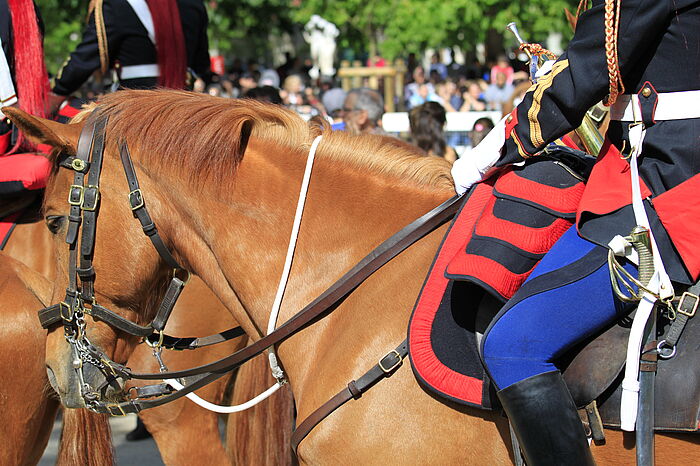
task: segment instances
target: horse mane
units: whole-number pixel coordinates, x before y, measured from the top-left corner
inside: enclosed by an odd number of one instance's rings
[[[354,136],[343,132],[331,131],[329,126],[314,121],[307,123],[292,111],[280,106],[250,99],[226,99],[184,91],[162,90],[123,90],[104,97],[96,107],[89,107],[86,111],[96,110],[100,115],[109,116],[108,131],[127,141],[132,152],[139,151],[139,159],[156,169],[167,167],[180,171],[192,182],[231,180],[251,137],[288,148],[290,157],[293,151],[305,157],[315,136],[323,134],[323,140],[319,147],[318,157],[329,157],[332,161],[346,163],[365,171],[414,181],[418,184],[436,188],[452,188],[452,182],[449,173],[449,163],[437,157],[427,157],[416,148],[395,138],[371,135]]]

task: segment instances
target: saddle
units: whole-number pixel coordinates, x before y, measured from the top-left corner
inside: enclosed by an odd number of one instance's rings
[[[505,301],[513,295],[549,248],[574,223],[578,204],[593,159],[578,151],[557,147],[546,156],[531,159],[522,167],[512,167],[475,187],[447,232],[412,314],[408,332],[409,355],[415,376],[425,389],[449,401],[486,409],[499,409],[499,402],[479,356],[479,344],[482,335]],[[559,365],[565,367],[564,376],[578,407],[590,407],[595,399],[602,422],[607,427],[619,427],[619,397],[629,331],[628,322],[622,320],[573,351],[571,359]],[[690,319],[678,344],[678,352],[672,359],[659,361],[656,382],[656,425],[658,430],[679,431],[697,431],[700,399],[700,358],[690,356],[699,344],[700,323]],[[659,322],[659,331],[664,332],[669,322]]]

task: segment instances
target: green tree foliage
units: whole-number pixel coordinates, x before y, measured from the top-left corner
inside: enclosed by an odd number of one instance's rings
[[[47,68],[50,74],[55,74],[61,65],[80,40],[88,9],[89,0],[35,0],[43,18],[45,31],[44,46]]]
[[[343,33],[343,38],[351,38],[352,44],[341,43],[341,45],[353,45],[360,44],[372,53],[375,48],[387,58],[393,58],[411,52],[420,52],[426,48],[459,45],[466,49],[472,48],[475,43],[486,41],[488,30],[505,34],[505,26],[512,21],[517,22],[527,40],[543,40],[549,32],[563,32],[565,37],[570,37],[569,27],[565,17],[564,8],[575,11],[578,0],[531,0],[525,1],[503,0],[462,0],[440,1],[412,0],[302,0],[301,5],[294,10],[294,19],[299,22],[306,22],[312,14],[318,14],[338,25]]]

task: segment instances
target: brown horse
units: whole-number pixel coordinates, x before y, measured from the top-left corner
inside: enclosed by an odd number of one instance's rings
[[[292,271],[283,302],[280,322],[302,308],[382,241],[453,194],[448,164],[439,158],[423,158],[398,140],[372,136],[356,137],[307,125],[290,111],[251,101],[229,101],[179,92],[127,91],[106,97],[98,108],[102,115],[110,115],[101,185],[102,201],[95,249],[98,301],[129,319],[143,321],[150,317],[134,311],[155,282],[162,283],[166,267],[133,219],[126,198],[128,189],[117,151],[117,137],[128,142],[148,208],[163,238],[179,262],[202,278],[254,339],[263,334],[283,263],[307,152],[313,137],[322,132]],[[360,398],[347,403],[318,425],[298,448],[300,461],[316,464],[352,463],[369,464],[509,464],[512,460],[506,421],[497,414],[448,404],[423,391],[407,367],[400,368],[390,380],[382,381]],[[405,338],[408,316],[445,230],[444,226],[425,237],[378,271],[338,305],[332,313],[280,344],[278,351],[294,393],[299,420],[305,418]],[[49,334],[47,360],[64,405],[81,407],[82,401],[70,363],[70,351],[60,330]],[[30,136],[66,153],[74,153],[82,125],[60,125],[8,109],[11,118]],[[657,459],[664,464],[694,463],[700,460],[697,436],[680,436],[678,441],[657,435]],[[125,348],[134,342],[105,325],[89,319],[89,338],[118,362],[125,362]],[[59,168],[46,191],[46,215],[67,215],[66,200],[73,173]],[[600,464],[633,464],[634,449],[610,431],[607,446],[593,448]],[[56,256],[64,269],[68,259],[65,247]],[[54,302],[63,297],[55,292]]]
[[[255,416],[266,416],[266,423],[248,423],[247,414],[232,414],[227,417],[227,452],[221,440],[218,423],[220,415],[203,409],[183,398],[165,406],[143,412],[141,416],[157,444],[165,463],[170,465],[204,463],[211,464],[248,464],[242,459],[251,451],[255,451],[258,464],[290,464],[289,432],[293,417],[291,396],[286,389],[257,409]],[[167,334],[183,336],[205,336],[237,325],[202,281],[194,277],[179,301],[166,328]],[[39,212],[29,207],[21,217],[2,252],[22,262],[49,279],[55,276],[54,241]],[[273,383],[266,361],[258,359],[234,379],[231,374],[198,391],[198,395],[214,403],[241,403],[253,397]],[[93,443],[104,443],[103,439],[96,440],[96,434],[110,435],[105,417],[81,410],[66,410],[64,416],[64,428],[58,464],[82,463],[81,450]],[[3,321],[13,320],[14,335],[2,335],[0,343],[14,348],[18,341],[27,342],[41,339],[42,350],[46,333],[39,326],[34,311],[42,306],[36,305],[29,308],[16,308],[16,315],[3,315]],[[167,352],[162,356],[169,367],[184,368],[214,360],[236,351],[248,342],[244,338],[210,347],[186,352]],[[158,367],[149,347],[139,344],[129,358],[129,364],[145,371],[157,371]],[[22,420],[26,413],[25,405],[34,406],[37,400],[32,392],[18,392],[23,398],[11,398],[10,415]],[[47,386],[46,372],[43,364],[26,368],[24,375],[36,377],[35,386]],[[47,415],[35,426],[38,432],[50,432],[54,417]],[[42,396],[41,402],[53,406],[52,414],[56,412],[57,402],[49,396]],[[208,309],[208,319],[199,319],[195,316],[200,308]],[[21,449],[22,444],[7,436],[7,443]],[[48,223],[52,229],[63,220],[51,218]],[[6,371],[0,369],[9,378],[15,369],[8,366]],[[44,283],[49,289],[44,298],[46,305],[51,292],[49,283]],[[41,447],[28,450],[40,454],[46,441]],[[100,458],[106,462],[100,464],[111,464],[110,458]],[[28,431],[22,438],[32,438]],[[271,435],[276,441],[269,442]]]
[[[4,323],[0,327],[0,372],[3,376],[0,382],[0,410],[3,414],[3,421],[0,425],[0,465],[30,465],[38,462],[47,444],[59,404],[57,398],[48,396],[50,389],[45,371],[44,352],[46,332],[37,327],[33,313],[28,311],[45,305],[51,297],[51,286],[45,278],[14,259],[0,254],[0,320]],[[101,417],[88,413],[91,419]]]

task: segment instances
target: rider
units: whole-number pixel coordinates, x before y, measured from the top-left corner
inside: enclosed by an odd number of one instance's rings
[[[696,161],[700,126],[700,0],[593,0],[591,9],[582,14],[567,50],[527,93],[522,103],[506,117],[472,153],[456,162],[452,170],[457,192],[463,192],[497,168],[539,155],[546,145],[578,126],[588,108],[605,97],[612,103],[608,141],[627,156],[636,139],[632,123],[643,120],[646,133],[638,162],[645,208],[664,267],[673,283],[692,284],[700,274],[700,260],[694,252],[696,219],[700,205],[697,194],[700,166]],[[482,340],[482,357],[529,465],[593,464],[588,444],[571,396],[555,364],[570,348],[614,322],[627,310],[613,293],[607,262],[607,245],[615,235],[628,236],[637,222],[633,213],[629,162],[610,146],[604,147],[591,174],[579,208],[578,223],[561,237],[520,289],[497,316]]]
[[[208,16],[202,0],[92,0],[90,6],[90,15],[81,41],[54,79],[51,100],[53,109],[57,108],[69,94],[75,92],[98,68],[105,74],[110,68],[115,71],[119,79],[119,86],[127,88],[153,88],[157,86],[181,89],[185,87],[188,69],[195,77],[208,77],[210,64],[207,34]]]

